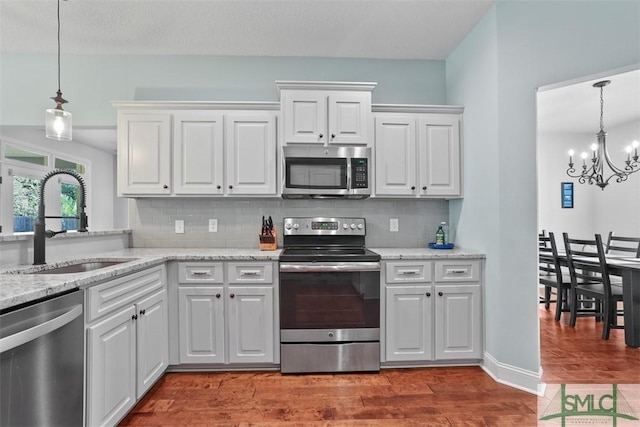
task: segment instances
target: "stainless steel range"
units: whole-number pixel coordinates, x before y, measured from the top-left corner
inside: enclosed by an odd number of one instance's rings
[[[380,371],[380,256],[365,248],[366,222],[364,218],[321,218],[285,218],[283,232],[283,251],[280,256],[280,297],[281,373],[369,371]]]

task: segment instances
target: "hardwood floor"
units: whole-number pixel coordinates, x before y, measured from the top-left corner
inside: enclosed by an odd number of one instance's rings
[[[495,382],[478,367],[453,367],[448,368],[384,369],[378,374],[302,375],[282,375],[278,372],[171,373],[164,376],[122,422],[122,426],[407,426],[536,426],[537,396]],[[600,326],[592,319],[579,319],[575,330],[567,325],[568,315],[559,322],[553,321],[554,307],[547,311],[540,307],[540,320],[543,381],[549,383],[640,383],[640,349],[626,348],[622,330],[613,330],[609,341],[600,340]]]

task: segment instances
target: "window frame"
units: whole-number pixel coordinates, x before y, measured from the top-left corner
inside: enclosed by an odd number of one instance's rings
[[[89,197],[91,185],[90,173],[91,169],[91,161],[64,153],[56,153],[46,150],[39,146],[33,145],[19,141],[0,139],[0,176],[2,180],[0,187],[0,235],[32,235],[34,232],[13,232],[13,177],[17,175],[41,180],[47,173],[55,169],[55,159],[59,159],[84,165],[84,173],[80,173],[85,182],[87,198],[85,202],[87,215],[90,215]],[[61,183],[78,185],[78,183],[72,176],[61,174],[51,178],[47,183],[45,195],[46,216],[61,216]],[[9,146],[39,154],[48,158],[48,167],[5,158],[6,146]],[[62,219],[46,219],[46,229],[62,230]],[[69,232],[76,232],[76,230],[69,230]]]

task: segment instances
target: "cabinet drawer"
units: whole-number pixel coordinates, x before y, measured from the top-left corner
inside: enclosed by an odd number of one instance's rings
[[[400,262],[386,262],[386,283],[406,283],[431,282],[431,261],[419,261],[413,262],[404,261]]]
[[[435,261],[435,282],[474,282],[480,280],[480,260],[468,260],[468,261],[457,259],[458,260],[444,261]]]
[[[273,283],[273,263],[234,262],[229,262],[227,265],[228,283]]]
[[[223,262],[182,262],[178,264],[178,282],[182,284],[211,283],[223,283],[224,279],[223,266]]]
[[[164,284],[164,265],[135,273],[93,286],[86,289],[87,307],[87,322],[91,322],[104,315],[114,311],[128,304],[132,304],[142,296],[152,291],[163,288]]]

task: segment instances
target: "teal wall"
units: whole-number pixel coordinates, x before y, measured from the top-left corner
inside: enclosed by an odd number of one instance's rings
[[[540,368],[538,329],[537,277],[536,122],[536,89],[542,86],[640,64],[640,1],[557,1],[521,0],[498,2],[447,60],[447,102],[465,105],[465,199],[450,202],[450,216],[457,225],[457,244],[487,252],[485,305],[486,313],[486,353],[503,368],[517,376],[535,378]]]
[[[378,82],[373,95],[373,103],[397,103],[442,104],[446,101],[445,61],[275,57],[144,56],[62,55],[61,59],[61,86],[64,98],[70,102],[64,107],[73,113],[74,126],[115,126],[116,113],[110,102],[117,100],[277,101],[275,80],[364,81]],[[22,54],[2,54],[0,61],[0,125],[42,125],[45,110],[54,104],[48,99],[56,94],[56,55]]]

